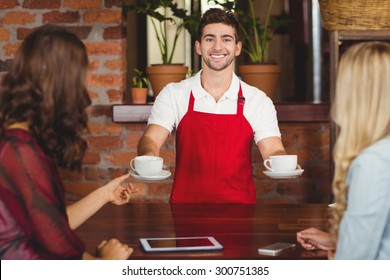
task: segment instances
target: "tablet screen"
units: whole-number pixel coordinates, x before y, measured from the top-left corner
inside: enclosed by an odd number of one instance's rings
[[[213,237],[177,237],[173,238],[141,238],[140,241],[144,249],[149,252],[158,251],[183,251],[206,250],[216,250],[223,249],[222,245]]]

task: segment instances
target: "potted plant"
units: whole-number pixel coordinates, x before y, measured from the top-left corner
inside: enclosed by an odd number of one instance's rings
[[[146,77],[142,71],[134,67],[133,72],[134,70],[134,75],[132,79],[132,82],[133,86],[131,89],[132,103],[135,104],[145,104],[147,100],[147,95],[148,91],[147,84],[148,86],[148,81]]]
[[[170,82],[178,82],[185,78],[188,70],[188,67],[181,64],[173,64],[172,61],[176,48],[178,39],[183,30],[187,30],[193,37],[196,33],[200,18],[200,12],[197,12],[190,15],[185,9],[179,7],[175,0],[149,0],[147,1],[137,1],[136,5],[125,6],[124,9],[128,9],[135,10],[137,13],[144,14],[152,18],[151,22],[154,30],[161,56],[162,64],[158,64],[152,65],[146,68],[154,95],[155,97],[161,91],[164,86]],[[168,25],[171,24],[175,26],[174,34],[172,37],[168,36]]]
[[[254,2],[256,0],[248,0],[249,14],[243,7],[231,0],[221,4],[219,1],[213,0],[215,3],[220,5],[226,9],[234,11],[240,24],[240,34],[242,38],[243,46],[243,52],[247,54],[250,60],[250,64],[243,64],[239,65],[238,69],[242,79],[249,84],[257,87],[266,93],[269,97],[273,98],[279,73],[280,73],[280,65],[276,63],[272,63],[268,61],[269,49],[269,44],[276,29],[287,24],[287,18],[281,18],[271,17],[272,8],[274,4],[274,0],[269,0],[265,16],[264,22],[262,23],[255,13]]]

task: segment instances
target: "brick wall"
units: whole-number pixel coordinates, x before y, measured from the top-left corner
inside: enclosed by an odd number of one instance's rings
[[[145,127],[145,123],[135,124],[116,124],[111,121],[111,105],[120,103],[124,100],[126,67],[125,66],[125,30],[121,12],[121,0],[32,0],[28,1],[0,0],[0,73],[7,70],[20,43],[32,29],[45,23],[52,23],[65,26],[75,32],[85,43],[89,52],[90,66],[87,82],[93,105],[89,108],[90,122],[89,127],[91,132],[87,137],[89,146],[81,172],[68,172],[61,170],[61,175],[69,193],[75,195],[84,195],[112,178],[127,172],[129,160],[136,155],[136,145]],[[267,179],[262,173],[262,160],[257,148],[253,146],[253,163],[258,200],[273,203],[284,202],[295,203],[328,201],[330,180],[329,123],[281,123],[284,144],[289,152],[298,154],[300,163],[305,171],[299,180],[275,181]],[[140,190],[134,200],[167,201],[171,189],[172,179],[157,183],[137,183]],[[174,149],[174,136],[170,136],[162,151],[166,166],[173,172],[175,162]]]

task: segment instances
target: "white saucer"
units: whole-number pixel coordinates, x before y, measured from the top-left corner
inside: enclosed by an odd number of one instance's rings
[[[290,179],[295,178],[301,175],[304,171],[303,169],[296,169],[298,170],[291,171],[281,172],[263,171],[264,174],[269,177],[273,179]]]
[[[147,176],[142,176],[132,170],[130,170],[130,175],[136,179],[140,180],[149,181],[160,181],[166,179],[170,176],[171,176],[171,172],[167,170],[163,170],[159,173],[155,175]]]

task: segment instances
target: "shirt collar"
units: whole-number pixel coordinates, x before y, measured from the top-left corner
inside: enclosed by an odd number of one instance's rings
[[[200,70],[192,79],[192,93],[193,95],[196,100],[210,96],[204,89],[201,85],[201,83],[200,79],[202,70]],[[229,88],[221,98],[222,99],[226,99],[237,100],[237,97],[239,89],[239,79],[237,75],[233,72],[232,75],[232,82]]]

